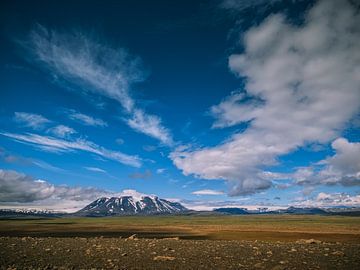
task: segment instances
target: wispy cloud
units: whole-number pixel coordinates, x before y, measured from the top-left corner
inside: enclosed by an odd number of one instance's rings
[[[130,178],[135,179],[146,179],[151,178],[152,174],[150,170],[146,170],[146,171],[142,173],[143,172],[139,172],[131,173],[129,176]]]
[[[116,151],[109,150],[94,143],[90,141],[83,139],[70,140],[60,139],[48,136],[43,136],[35,134],[29,133],[24,134],[4,133],[0,133],[1,135],[5,136],[22,143],[26,143],[34,146],[42,150],[56,152],[60,153],[74,151],[82,151],[92,153],[108,159],[117,161],[117,162],[135,167],[141,167],[141,160],[136,156],[132,156]]]
[[[163,143],[167,145],[172,145],[173,143],[169,130],[162,125],[160,118],[154,115],[150,115],[145,113],[144,111],[139,109],[135,109],[131,118],[127,120],[128,125],[135,130],[142,133],[159,140]]]
[[[48,132],[49,132],[58,137],[65,138],[66,138],[73,134],[77,133],[73,128],[63,125],[58,125],[54,127],[49,129]]]
[[[108,125],[106,122],[101,119],[97,118],[78,112],[74,110],[68,110],[67,113],[69,118],[78,122],[79,122],[84,125],[98,127],[107,127]]]
[[[160,168],[156,170],[156,173],[158,174],[162,174],[167,170],[165,168]]]
[[[247,122],[248,127],[245,131],[235,134],[217,146],[175,151],[170,156],[176,166],[182,170],[185,175],[193,174],[198,177],[206,179],[222,179],[229,182],[229,195],[243,195],[270,188],[273,183],[267,178],[261,177],[261,172],[266,168],[277,164],[279,156],[287,154],[310,143],[324,144],[334,140],[352,117],[358,113],[360,107],[359,74],[360,58],[353,56],[358,54],[360,39],[360,15],[349,1],[331,1],[323,0],[315,4],[305,16],[305,23],[300,25],[290,25],[284,15],[278,14],[270,16],[259,25],[248,30],[244,36],[244,53],[230,55],[229,60],[229,67],[237,76],[246,78],[245,91],[233,93],[211,109],[216,119],[213,127],[223,128]]]
[[[28,157],[24,157],[16,154],[11,153],[8,151],[4,149],[0,148],[0,160],[4,160],[7,163],[25,165],[23,166],[33,165],[37,166],[43,169],[56,172],[65,172],[65,170],[61,168],[57,167],[46,162],[41,160]]]
[[[138,132],[143,133],[159,140],[166,145],[172,144],[172,138],[169,130],[162,125],[160,118],[154,115],[147,114],[144,110],[137,108],[136,103],[129,93],[129,89],[133,83],[144,80],[145,76],[140,67],[140,59],[132,56],[123,49],[119,48],[113,48],[95,41],[83,33],[75,32],[66,34],[49,30],[39,25],[29,34],[29,40],[23,44],[35,57],[56,75],[78,85],[82,86],[83,91],[89,91],[117,101],[122,107],[126,116],[125,121],[128,125]]]
[[[224,192],[222,191],[207,189],[203,189],[205,190],[200,190],[192,192],[192,194],[197,195],[224,195]]]
[[[32,128],[36,130],[44,128],[45,125],[51,123],[51,121],[39,114],[36,114],[24,112],[15,112],[14,116],[14,120],[19,123],[22,124],[26,127],[28,127]]]
[[[279,2],[284,1],[282,0],[225,0],[220,3],[220,7],[226,9],[237,11],[245,11],[251,8],[262,8],[267,7]]]
[[[150,145],[145,145],[141,148],[144,148],[142,149],[148,152],[152,152],[156,150],[158,148],[156,146]]]
[[[105,170],[97,167],[84,167],[86,170],[96,172],[103,173],[107,173]]]

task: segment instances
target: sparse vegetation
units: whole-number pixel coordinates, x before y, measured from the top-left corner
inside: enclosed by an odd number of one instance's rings
[[[126,236],[136,233],[141,237],[154,237],[159,238],[177,236],[186,239],[202,239],[247,240],[290,241],[306,237],[329,241],[351,242],[360,243],[360,217],[303,215],[243,215],[239,216],[137,216],[94,218],[80,218],[76,217],[58,218],[49,218],[0,220],[0,236],[83,236],[87,237],[96,236]]]
[[[138,216],[95,218],[82,218],[74,217],[58,218],[6,219],[0,220],[0,243],[2,247],[0,257],[0,269],[17,268],[44,268],[49,269],[62,267],[66,269],[70,268],[147,269],[360,269],[360,217],[300,215],[265,215],[213,216]]]

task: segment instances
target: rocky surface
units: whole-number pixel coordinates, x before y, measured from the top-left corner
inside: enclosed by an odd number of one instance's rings
[[[295,242],[228,241],[196,240],[181,240],[177,238],[161,239],[139,239],[134,235],[130,238],[103,238],[99,237],[85,238],[64,238],[0,237],[0,269],[271,269],[275,270],[288,269],[360,269],[360,244],[326,243],[309,239]]]

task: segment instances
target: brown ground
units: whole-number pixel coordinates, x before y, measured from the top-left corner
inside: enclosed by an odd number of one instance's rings
[[[0,220],[0,269],[92,269],[259,269],[343,269],[347,270],[360,269],[360,217],[314,216],[285,216],[220,216],[198,217],[174,216],[101,218],[72,218]],[[128,239],[134,232],[138,235],[132,239]]]
[[[275,269],[360,269],[360,245],[356,244],[334,243],[318,243],[317,241],[281,242],[248,241],[204,240],[151,239],[101,238],[97,237],[85,238],[64,238],[0,237],[0,269],[119,269]]]

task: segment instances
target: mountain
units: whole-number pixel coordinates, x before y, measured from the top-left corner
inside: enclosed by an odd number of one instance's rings
[[[290,207],[286,209],[285,209],[283,213],[292,214],[327,214],[327,211],[324,210],[319,208],[304,208]]]
[[[248,210],[245,208],[221,208],[215,209],[212,211],[219,213],[234,215],[255,214],[299,214],[310,215],[315,214],[320,215],[329,214],[327,211],[319,208],[304,208],[294,207],[292,206],[286,209],[273,210],[269,210],[266,208],[259,208],[256,210]]]
[[[167,200],[158,198],[157,196],[152,196],[146,195],[137,197],[133,196],[107,197],[100,198],[96,200],[77,212],[78,215],[93,216],[125,215],[143,215],[164,214],[168,214],[181,213],[187,211],[187,209],[179,203],[175,202],[171,202]]]
[[[60,212],[56,212],[49,210],[45,210],[27,209],[0,209],[0,217],[4,218],[9,217],[9,218],[14,217],[27,217],[31,216],[40,217],[58,217],[64,215],[64,213]]]
[[[212,210],[219,213],[223,213],[235,215],[249,214],[249,213],[246,209],[240,208],[220,208]]]

